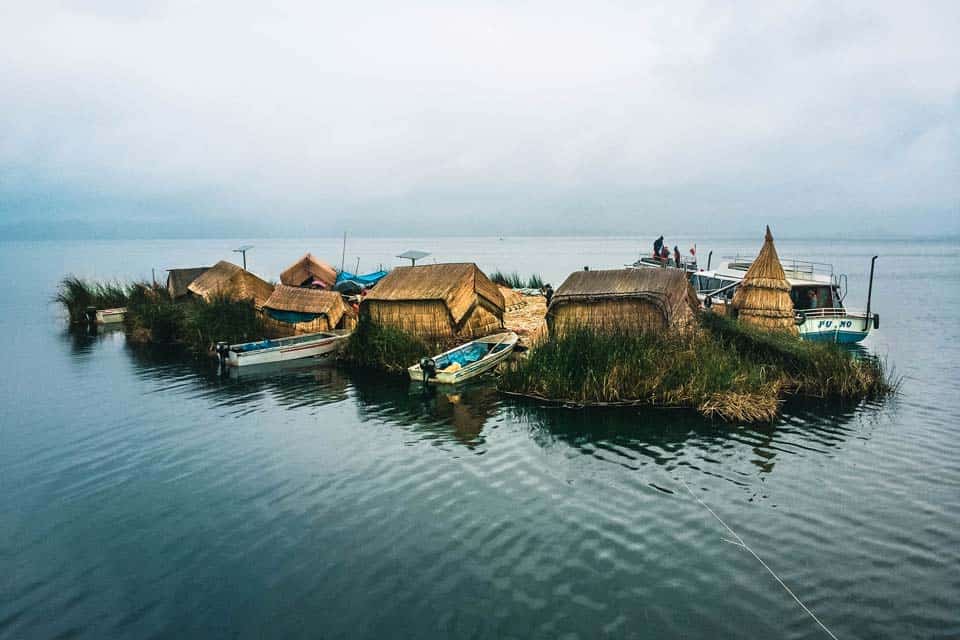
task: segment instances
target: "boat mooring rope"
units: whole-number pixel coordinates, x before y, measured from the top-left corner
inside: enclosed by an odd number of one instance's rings
[[[725,542],[741,547],[752,555],[774,578],[783,588],[800,606],[822,629],[828,636],[834,640],[838,640],[834,633],[814,614],[755,551],[747,545],[739,535],[728,525],[699,497],[694,493],[684,480],[679,479],[679,481],[695,500],[707,510],[736,540],[721,539]]]

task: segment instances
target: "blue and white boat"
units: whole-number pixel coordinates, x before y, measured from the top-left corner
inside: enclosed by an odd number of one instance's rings
[[[488,336],[466,343],[432,358],[422,358],[420,362],[407,370],[411,380],[443,384],[456,384],[479,376],[491,370],[506,359],[513,351],[518,341],[517,333],[505,332]]]
[[[872,329],[879,328],[879,315],[871,311],[872,286],[876,256],[871,261],[870,276],[866,311],[848,309],[843,305],[847,287],[847,278],[846,274],[835,275],[832,265],[792,259],[780,258],[787,279],[791,286],[790,295],[794,305],[796,322],[802,339],[847,344],[857,343],[865,339]],[[708,269],[692,273],[690,278],[698,297],[706,308],[714,304],[729,304],[737,287],[752,263],[752,258],[734,256],[725,268],[713,270]]]
[[[237,367],[282,362],[308,358],[332,361],[337,353],[349,337],[350,332],[320,332],[279,339],[269,339],[233,345],[218,345],[218,353],[226,366]]]

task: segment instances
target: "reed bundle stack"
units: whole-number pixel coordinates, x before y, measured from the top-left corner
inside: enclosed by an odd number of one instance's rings
[[[226,296],[239,300],[253,300],[255,307],[260,309],[273,292],[273,286],[255,275],[234,264],[224,261],[220,261],[195,279],[187,286],[189,292],[209,302],[217,296]]]
[[[516,311],[526,306],[527,302],[525,297],[511,288],[502,286],[497,286],[504,300],[504,306],[506,311],[509,312]]]
[[[668,329],[685,330],[694,324],[699,304],[694,291],[684,272],[670,269],[620,269],[615,270],[581,271],[572,273],[557,290],[547,311],[547,325],[551,335],[560,335],[574,328],[583,327],[596,331],[635,334]]]
[[[766,229],[765,239],[762,249],[747,271],[733,298],[732,305],[739,320],[745,323],[766,329],[798,334],[798,329],[794,321],[794,309],[790,294],[791,287],[786,277],[775,247],[769,225]]]
[[[311,333],[339,329],[352,329],[357,322],[352,309],[347,306],[338,292],[289,286],[281,284],[277,286],[262,308],[266,316],[279,324],[292,328],[295,334]]]
[[[321,282],[325,288],[332,289],[337,279],[337,273],[335,269],[325,262],[316,258],[312,254],[307,253],[280,274],[280,280],[282,284],[295,287],[310,286],[316,281]]]
[[[397,328],[416,337],[443,340],[451,338],[471,339],[491,334],[503,328],[504,300],[499,288],[473,263],[450,263],[396,268],[380,281],[361,304],[361,315],[366,315],[374,325]]]

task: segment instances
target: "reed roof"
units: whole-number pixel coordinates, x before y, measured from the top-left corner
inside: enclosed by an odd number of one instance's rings
[[[192,293],[207,299],[216,294],[230,294],[240,299],[252,299],[257,307],[262,307],[273,291],[273,286],[255,275],[234,264],[224,261],[220,261],[191,282],[188,286],[188,290]]]
[[[455,323],[459,323],[471,310],[479,298],[483,300],[502,317],[505,301],[498,287],[473,263],[448,263],[395,268],[374,287],[365,299],[365,303],[390,302],[442,301],[447,307]]]
[[[781,329],[796,333],[793,304],[789,294],[791,287],[786,277],[775,247],[771,231],[767,225],[764,243],[758,256],[752,263],[734,294],[732,304],[739,318],[745,322],[770,329]]]
[[[307,253],[291,265],[280,274],[281,284],[298,287],[315,278],[321,281],[331,289],[337,280],[337,271],[327,263],[314,257],[311,253]]]
[[[188,287],[194,280],[205,272],[211,268],[207,265],[206,267],[186,268],[171,269],[167,270],[168,274],[167,283],[167,288],[172,298],[179,298],[188,294]]]
[[[551,306],[573,300],[595,300],[617,298],[635,298],[654,297],[672,301],[676,300],[688,302],[696,309],[696,297],[684,271],[676,269],[639,268],[641,269],[628,269],[579,271],[571,274],[556,291],[552,299]]]
[[[625,331],[654,329],[669,327],[684,330],[695,320],[699,302],[685,272],[678,269],[652,268],[573,272],[556,291],[547,312],[547,319],[551,331],[564,331],[568,324],[584,324],[601,329],[616,329]]]
[[[297,313],[325,315],[329,320],[331,326],[336,326],[344,314],[349,312],[340,293],[333,291],[294,287],[281,284],[277,286],[263,306],[264,308]]]

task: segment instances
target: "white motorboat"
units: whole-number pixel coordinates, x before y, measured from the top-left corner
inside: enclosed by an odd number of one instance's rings
[[[791,287],[790,296],[793,302],[796,322],[802,339],[806,340],[834,342],[844,344],[856,343],[865,339],[871,330],[879,327],[879,315],[871,311],[871,303],[875,255],[871,264],[866,311],[848,310],[844,305],[847,278],[845,274],[835,275],[831,264],[782,258],[781,263],[786,277]],[[714,270],[704,270],[690,274],[690,280],[699,298],[706,308],[714,304],[727,304],[731,302],[735,291],[752,263],[752,259],[735,256],[726,267]]]
[[[484,337],[459,346],[431,358],[424,358],[417,364],[408,369],[409,377],[415,381],[443,384],[456,384],[479,376],[491,370],[506,359],[516,347],[518,336],[512,332],[505,332]]]
[[[218,352],[227,366],[235,367],[288,361],[307,358],[313,358],[323,360],[332,360],[349,338],[350,332],[320,332],[285,338],[264,340],[232,345],[218,345]]]

